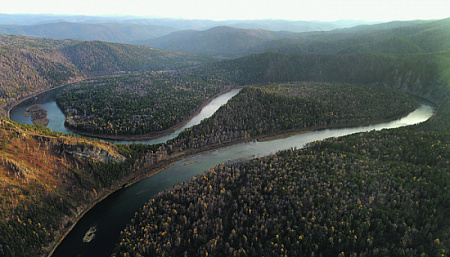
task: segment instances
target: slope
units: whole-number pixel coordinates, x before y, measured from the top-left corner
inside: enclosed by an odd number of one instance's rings
[[[118,152],[118,147],[108,144],[88,141],[83,139],[67,137],[44,128],[19,124],[1,118],[0,123],[0,189],[0,235],[0,252],[2,256],[27,256],[36,255],[43,252],[50,242],[61,236],[62,232],[69,228],[79,214],[96,199],[102,196],[96,194],[102,192],[111,183],[104,179],[105,175],[90,167],[96,163],[110,166],[123,167],[129,166],[131,158],[127,159]],[[117,179],[127,174],[125,169],[122,174],[117,170],[109,169]]]
[[[243,84],[298,80],[363,83],[392,88],[427,98],[437,103],[438,109],[434,117],[422,124],[396,129],[355,134],[313,143],[306,149],[292,149],[245,162],[231,162],[217,166],[189,181],[162,192],[143,206],[122,233],[113,256],[142,255],[175,255],[300,256],[445,256],[450,247],[449,223],[450,196],[448,192],[450,155],[450,52],[440,52],[449,43],[444,32],[428,37],[437,31],[433,25],[431,30],[425,28],[406,39],[416,45],[425,53],[400,54],[372,53],[291,55],[268,53],[217,63],[209,68]],[[233,127],[236,119],[231,118],[226,126]],[[358,52],[358,46],[351,51]],[[270,109],[270,103],[263,107]]]
[[[203,31],[195,31],[191,30],[185,31],[175,32],[163,37],[141,43],[149,46],[174,51],[178,51],[222,58],[230,58],[244,56],[251,49],[265,42],[295,35],[295,33],[289,32],[277,32],[252,29],[240,29],[228,27],[217,27]]]
[[[91,76],[109,75],[132,72],[151,70],[171,69],[189,66],[209,61],[211,59],[186,54],[163,51],[142,46],[123,45],[96,41],[83,42],[71,40],[42,39],[20,36],[14,36],[0,35],[0,98],[1,116],[6,117],[9,106],[24,98],[43,91]]]
[[[268,42],[264,45],[254,49],[253,52],[265,52],[269,51],[273,52],[297,54],[311,53],[336,54],[373,52],[380,53],[425,53],[450,50],[450,18],[436,21],[424,21],[394,22],[369,26],[363,26],[326,32],[305,33],[295,38],[284,39]]]

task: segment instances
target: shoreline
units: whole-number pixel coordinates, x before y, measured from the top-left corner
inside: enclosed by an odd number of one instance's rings
[[[59,237],[52,241],[52,242],[45,248],[52,251],[46,251],[40,256],[52,256],[58,247],[67,236],[84,216],[87,213],[95,206],[113,194],[118,191],[142,180],[147,177],[144,177],[139,180],[132,182],[135,178],[139,176],[135,173],[139,173],[139,169],[136,169],[133,173],[121,179],[118,184],[114,185],[107,189],[99,193],[99,197],[92,202],[93,203],[88,203],[81,206],[80,207],[86,206],[87,208],[83,210],[75,217],[69,217],[68,220],[73,223],[67,230],[59,234]],[[163,163],[158,167],[154,167],[145,175],[151,177],[168,168],[173,165],[176,161],[171,162],[167,161],[163,165]]]
[[[210,97],[197,108],[195,112],[179,123],[165,130],[161,131],[148,133],[137,135],[115,135],[99,134],[81,131],[74,128],[65,124],[64,125],[67,129],[75,133],[83,136],[99,138],[99,139],[122,140],[136,141],[143,140],[150,140],[169,135],[180,128],[186,124],[202,111],[204,107],[217,97],[221,95],[229,92],[235,89],[241,88],[243,87],[232,87],[214,95]]]
[[[126,188],[155,175],[163,171],[177,162],[196,155],[221,149],[240,144],[250,142],[255,140],[262,142],[291,137],[296,135],[324,129],[332,129],[346,127],[351,127],[366,126],[386,122],[393,121],[403,117],[417,109],[422,104],[418,103],[413,109],[405,113],[400,114],[390,119],[386,119],[367,122],[362,123],[342,124],[330,126],[319,126],[311,128],[286,130],[281,132],[272,133],[240,140],[207,146],[197,149],[190,149],[177,154],[171,158],[162,161],[151,167],[143,167],[139,169],[135,169],[133,173],[122,179],[116,184],[105,190],[100,193],[100,197],[90,204],[86,204],[87,208],[81,212],[78,216],[69,218],[73,223],[68,230],[61,234],[61,236],[53,241],[47,248],[52,250],[45,256],[51,257],[56,249],[73,229],[86,213],[92,209],[96,205],[107,198],[107,197],[120,190]]]
[[[80,79],[76,79],[69,81],[65,84],[55,87],[51,88],[41,91],[33,93],[27,96],[17,100],[9,104],[6,104],[3,108],[6,112],[6,118],[11,119],[10,115],[10,111],[17,106],[26,101],[34,97],[37,97],[45,93],[52,92],[50,91],[56,90],[74,83],[80,82],[87,79],[91,79],[89,78],[78,78]]]

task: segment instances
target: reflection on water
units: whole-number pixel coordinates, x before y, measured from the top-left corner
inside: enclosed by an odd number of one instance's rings
[[[360,132],[405,126],[422,122],[433,116],[434,108],[428,105],[422,105],[420,108],[401,119],[381,124],[351,128],[331,129],[310,132],[293,136],[288,138],[264,142],[249,142],[201,154],[181,160],[163,171],[149,178],[116,192],[98,204],[81,219],[57,249],[54,256],[109,256],[119,239],[120,232],[133,217],[134,213],[159,192],[188,180],[215,165],[228,162],[229,160],[250,159],[254,157],[264,156],[276,151],[295,147],[300,148],[311,142],[331,137],[336,137]],[[88,244],[83,244],[82,239],[88,229],[94,225],[97,226],[96,237]]]
[[[50,121],[47,127],[52,130],[55,131],[68,134],[72,134],[74,133],[64,127],[65,116],[58,107],[55,101],[55,96],[59,89],[50,92],[46,93],[40,96],[35,99],[31,99],[12,109],[10,114],[11,119],[18,122],[28,124],[32,124],[31,117],[25,117],[24,114],[27,108],[37,103],[43,108],[47,110],[47,116]],[[239,93],[241,89],[235,89],[220,95],[215,98],[203,108],[199,114],[194,117],[187,123],[179,129],[169,135],[150,140],[133,141],[115,140],[106,140],[119,144],[141,143],[144,144],[154,144],[163,143],[178,136],[179,133],[185,129],[193,126],[199,124],[202,120],[211,116],[216,112],[219,107],[227,103],[229,99],[230,99]]]

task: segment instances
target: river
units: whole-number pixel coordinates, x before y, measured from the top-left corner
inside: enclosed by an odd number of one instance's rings
[[[430,118],[434,112],[434,107],[427,103],[423,103],[417,110],[400,119],[375,125],[314,131],[293,136],[287,138],[263,142],[248,142],[201,154],[181,160],[158,174],[123,189],[117,191],[95,206],[84,215],[56,250],[53,256],[110,256],[115,244],[118,240],[120,233],[140,208],[156,194],[161,191],[185,181],[218,164],[225,163],[231,160],[247,160],[255,157],[266,156],[279,150],[304,147],[307,143],[331,137],[338,137],[354,133],[393,128],[420,123]],[[83,242],[83,238],[88,230],[93,227],[97,229],[93,240],[87,243]],[[231,91],[220,100],[222,104],[239,92]],[[13,110],[10,118],[15,119],[18,110]],[[210,104],[218,105],[213,99]],[[48,108],[50,120],[53,117]],[[217,109],[213,107],[211,116]],[[40,107],[46,108],[45,102]],[[159,141],[144,141],[147,143]],[[18,108],[28,108],[23,106]]]
[[[64,126],[65,116],[55,102],[55,95],[63,88],[59,88],[52,91],[42,94],[35,98],[30,99],[13,108],[10,112],[10,118],[15,121],[27,124],[32,124],[31,118],[30,116],[26,117],[24,114],[27,108],[35,104],[39,104],[40,107],[47,110],[47,116],[50,121],[47,127],[51,130],[67,134],[75,134]],[[222,94],[216,97],[203,107],[201,111],[184,125],[172,133],[168,135],[149,140],[132,141],[116,140],[104,140],[106,141],[113,142],[117,144],[128,144],[132,143],[153,144],[163,143],[178,136],[181,131],[198,124],[203,120],[211,116],[224,104],[230,99],[239,93],[242,88],[238,89],[234,89],[228,92]]]

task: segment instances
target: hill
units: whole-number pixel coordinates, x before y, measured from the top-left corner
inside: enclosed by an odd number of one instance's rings
[[[7,116],[8,105],[23,98],[61,85],[93,76],[120,74],[122,73],[179,68],[199,64],[211,59],[185,54],[164,51],[142,46],[135,46],[109,43],[98,41],[92,41],[83,42],[72,40],[43,39],[17,36],[0,35],[0,103],[2,116]]]
[[[436,115],[423,124],[395,129],[361,133],[314,143],[305,149],[289,149],[264,158],[219,165],[189,181],[162,192],[145,204],[122,233],[113,256],[150,255],[288,256],[445,256],[450,247],[450,237],[448,232],[450,200],[448,191],[450,155],[450,53],[447,48],[449,41],[446,32],[447,20],[406,28],[384,31],[401,37],[417,51],[399,54],[395,44],[380,47],[369,44],[370,53],[362,53],[373,32],[367,31],[352,40],[346,34],[326,42],[331,48],[324,47],[316,53],[298,54],[263,53],[234,60],[224,61],[210,65],[209,69],[244,84],[290,81],[314,81],[363,83],[381,87],[387,87],[430,99],[438,105]],[[264,127],[263,123],[253,122],[260,112],[244,113],[237,111],[232,118],[213,117],[191,130],[212,124],[209,131],[223,124],[230,127],[244,120],[254,128]],[[255,109],[267,108],[262,113],[267,116],[278,111],[284,101],[278,100]],[[249,99],[237,102],[241,104],[263,98],[249,89],[243,92],[252,95]],[[199,131],[202,138],[190,144],[204,143],[204,131]],[[233,102],[216,113],[232,108]],[[248,115],[243,120],[235,117]],[[378,30],[372,35],[382,35]],[[387,36],[378,42],[391,38]],[[192,140],[197,135],[189,135]]]
[[[81,78],[84,76],[67,57],[62,52],[53,50],[76,43],[72,41],[64,41],[48,39],[37,39],[24,37],[10,36],[0,36],[0,104],[3,108],[6,104],[40,91],[52,88]],[[7,116],[2,107],[2,116]]]
[[[362,84],[375,84],[400,90],[432,99],[439,102],[445,99],[447,95],[441,93],[446,89],[449,76],[447,68],[450,61],[450,52],[439,52],[441,53],[411,54],[395,54],[361,53],[336,55],[330,54],[307,54],[301,55],[270,53],[257,54],[242,58],[214,63],[206,66],[210,73],[222,74],[230,80],[242,85],[255,84],[262,84],[270,82],[305,81],[338,82]]]
[[[255,29],[251,26],[241,26],[248,29],[242,29],[227,27],[218,27],[202,31],[188,30],[175,32],[159,38],[146,41],[140,41],[139,43],[158,48],[224,58],[235,58],[257,53],[274,52],[288,54],[338,54],[361,53],[427,53],[439,51],[450,51],[448,43],[450,38],[450,19],[434,21],[402,21],[385,23],[373,25],[365,25],[342,29],[336,29],[329,31],[320,31],[300,33],[267,31]],[[276,20],[272,22],[267,24],[276,24]],[[431,37],[435,40],[426,40]]]
[[[294,33],[286,32],[277,32],[252,29],[240,29],[229,27],[216,27],[203,31],[196,31],[192,30],[175,32],[165,36],[155,39],[146,41],[142,43],[148,46],[173,51],[185,52],[221,58],[232,58],[246,55],[250,49],[266,42],[281,38],[288,37],[295,35]]]
[[[97,41],[85,41],[61,48],[60,51],[82,72],[89,77],[133,72],[160,70],[168,70],[181,68],[189,66],[197,65],[204,62],[211,61],[211,59],[182,53],[165,51],[144,46],[140,46],[120,44]]]
[[[265,43],[263,46],[253,49],[253,52],[274,52],[296,54],[314,53],[329,54],[369,53],[426,53],[450,50],[450,19],[446,19],[435,21],[423,21],[393,22],[368,26],[360,26],[352,28],[336,30],[328,32],[323,32],[305,33],[293,38],[277,40]]]
[[[0,209],[0,252],[2,256],[34,256],[43,252],[50,242],[61,236],[73,223],[78,215],[95,201],[105,194],[107,189],[112,183],[105,170],[101,172],[93,169],[93,165],[116,167],[115,180],[126,175],[126,171],[119,173],[120,167],[128,167],[133,162],[122,156],[129,153],[123,151],[119,153],[119,148],[113,145],[64,136],[40,126],[32,126],[15,123],[4,119],[0,119],[0,188]]]

